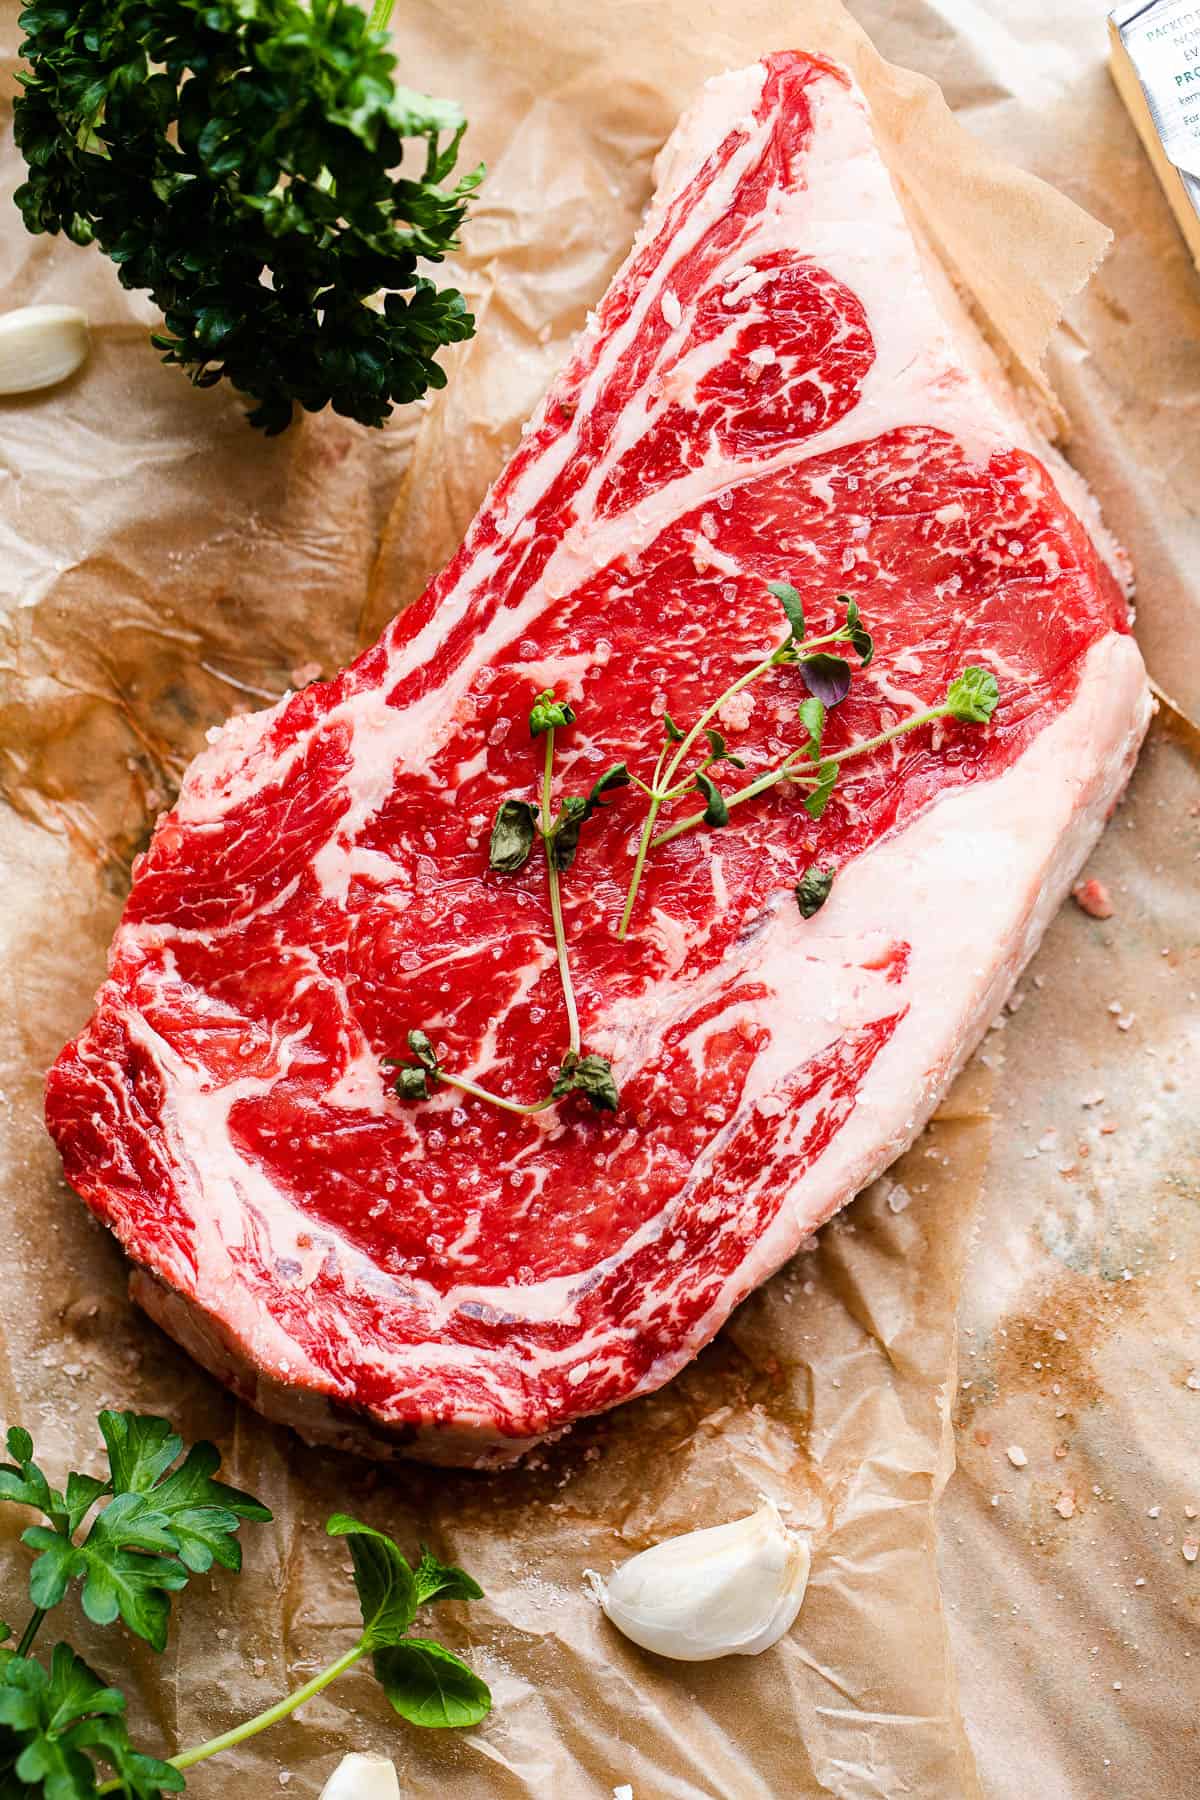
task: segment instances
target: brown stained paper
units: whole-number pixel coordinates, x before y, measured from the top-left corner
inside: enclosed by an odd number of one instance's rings
[[[456,269],[479,314],[479,336],[454,354],[447,392],[374,434],[324,415],[267,444],[245,426],[231,394],[194,391],[147,346],[148,311],[99,256],[22,233],[8,199],[21,172],[8,135],[0,149],[0,305],[77,301],[93,319],[93,357],[62,390],[0,404],[0,597],[1,950],[11,998],[0,1061],[5,1277],[0,1286],[0,1412],[31,1427],[52,1471],[97,1467],[95,1413],[105,1403],[157,1411],[221,1444],[230,1478],[264,1496],[276,1523],[244,1530],[246,1573],[201,1578],[178,1601],[166,1656],[64,1610],[64,1629],[101,1670],[129,1685],[140,1740],[166,1754],[266,1705],[347,1646],[357,1617],[344,1551],[321,1532],[329,1511],[352,1509],[414,1548],[419,1535],[479,1576],[488,1600],[444,1611],[443,1634],[492,1684],[497,1709],[476,1733],[420,1733],[395,1720],[367,1674],[351,1674],[287,1725],[190,1776],[197,1797],[314,1796],[342,1751],[375,1748],[395,1758],[406,1796],[604,1800],[626,1782],[638,1800],[779,1800],[828,1794],[861,1800],[1185,1796],[1200,1786],[1194,1704],[1200,1571],[1182,1556],[1200,1499],[1197,1297],[1195,763],[1181,729],[1156,725],[1132,790],[1094,861],[1117,905],[1107,923],[1065,908],[1010,1014],[910,1154],[744,1306],[696,1364],[659,1394],[584,1425],[518,1471],[490,1476],[368,1466],[305,1446],[234,1403],[127,1304],[121,1256],[65,1188],[39,1116],[42,1071],[87,1014],[135,853],[208,727],[350,657],[445,559],[634,233],[660,142],[706,75],[793,44],[843,56],[863,79],[903,190],[996,344],[1037,393],[1043,340],[1106,242],[1094,220],[965,136],[927,80],[885,63],[835,4],[642,0],[598,9],[548,0],[398,7],[402,80],[462,99],[473,121],[466,150],[491,166]],[[1169,215],[1103,72],[1103,19],[1085,0],[862,3],[857,11],[885,55],[935,77],[981,141],[1056,182],[1117,230],[1117,249],[1057,334],[1050,373],[1075,425],[1072,449],[1141,570],[1140,631],[1156,676],[1181,705],[1200,713],[1195,496],[1200,489],[1200,305]],[[813,1582],[793,1634],[764,1657],[675,1666],[628,1646],[599,1614],[582,1581],[659,1537],[747,1512],[766,1492],[814,1539]],[[0,1614],[22,1620],[21,1515],[1,1516]],[[15,68],[15,9],[4,5],[0,54]]]

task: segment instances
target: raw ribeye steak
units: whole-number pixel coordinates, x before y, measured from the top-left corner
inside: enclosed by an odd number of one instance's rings
[[[794,52],[712,81],[664,150],[657,193],[633,250],[449,567],[351,668],[215,733],[140,860],[93,1019],[49,1073],[47,1116],[71,1182],[135,1260],[134,1294],[155,1319],[247,1400],[317,1441],[450,1463],[501,1464],[572,1421],[663,1384],[712,1336],[740,1299],[909,1143],[1008,992],[1120,793],[1148,717],[1145,674],[1129,630],[1120,563],[1080,485],[1032,431],[896,199],[861,97],[843,70]],[[545,738],[530,739],[530,702],[547,687],[578,713],[553,748],[554,805],[619,761],[649,780],[669,713],[684,729],[787,631],[767,581],[795,584],[815,634],[839,624],[848,593],[875,634],[876,656],[826,722],[826,757],[939,701],[964,664],[991,670],[1001,695],[991,723],[929,725],[849,763],[819,823],[788,783],[651,852],[626,940],[616,931],[646,804],[637,787],[610,790],[559,880],[584,1051],[609,1060],[621,1094],[614,1114],[573,1093],[534,1116],[511,1114],[430,1077],[428,1099],[394,1087],[410,1029],[425,1031],[440,1065],[523,1103],[545,1095],[570,1041],[541,846],[515,874],[489,867],[491,822],[504,798],[536,800]],[[727,794],[797,745],[803,671],[783,663],[724,709],[719,726],[747,768],[712,767]],[[803,918],[792,889],[810,866],[837,869],[824,909]]]

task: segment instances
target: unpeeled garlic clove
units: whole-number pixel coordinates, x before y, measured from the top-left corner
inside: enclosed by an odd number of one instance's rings
[[[608,1617],[625,1635],[644,1648],[680,1661],[705,1661],[731,1654],[754,1655],[769,1648],[789,1630],[803,1601],[811,1558],[806,1541],[786,1528],[774,1503],[766,1500],[756,1513],[727,1524],[689,1533],[653,1546],[624,1563],[604,1585],[600,1603]]]
[[[340,1762],[321,1791],[320,1800],[400,1800],[400,1789],[394,1765],[389,1759],[371,1754],[349,1753]]]
[[[46,304],[20,308],[0,314],[0,395],[15,395],[52,386],[73,373],[87,357],[89,345],[87,315],[71,306]]]

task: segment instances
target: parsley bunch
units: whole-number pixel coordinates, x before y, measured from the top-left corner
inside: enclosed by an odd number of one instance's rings
[[[348,0],[121,0],[30,0],[21,15],[24,93],[14,106],[15,137],[30,171],[15,197],[30,232],[64,233],[81,246],[94,241],[116,262],[123,286],[148,290],[166,320],[153,342],[200,387],[225,377],[257,401],[250,422],[273,434],[288,426],[296,403],[313,412],[327,405],[365,424],[380,425],[392,408],[446,382],[435,353],[472,335],[474,322],[460,294],[416,273],[419,261],[439,262],[452,247],[480,169],[447,186],[465,126],[456,107],[395,86],[387,35]],[[425,146],[421,173],[399,174],[406,139]]]
[[[48,1668],[30,1655],[43,1620],[78,1579],[85,1614],[99,1626],[120,1621],[159,1652],[165,1647],[172,1595],[215,1563],[236,1572],[242,1560],[236,1534],[242,1520],[269,1521],[271,1512],[252,1497],[214,1479],[220,1455],[209,1442],[187,1449],[165,1419],[104,1411],[98,1419],[110,1466],[107,1478],[71,1473],[62,1492],[53,1488],[34,1458],[30,1433],[13,1427],[5,1438],[12,1464],[0,1465],[0,1499],[36,1509],[48,1523],[27,1527],[21,1540],[39,1553],[30,1571],[31,1616],[15,1649],[0,1649],[0,1800],[88,1800],[91,1796],[122,1794],[129,1800],[155,1800],[185,1788],[184,1770],[278,1723],[368,1655],[393,1710],[415,1724],[440,1728],[476,1724],[491,1708],[489,1689],[459,1658],[436,1641],[410,1635],[420,1610],[443,1599],[479,1599],[482,1590],[462,1569],[441,1563],[426,1549],[414,1570],[390,1538],[340,1513],[328,1520],[328,1534],[348,1539],[363,1623],[358,1640],[325,1669],[261,1714],[164,1762],[132,1747],[125,1723],[126,1699],[63,1641],[53,1647]]]

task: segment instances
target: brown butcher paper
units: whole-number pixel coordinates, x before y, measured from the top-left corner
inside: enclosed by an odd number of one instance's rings
[[[355,1511],[414,1550],[419,1536],[479,1577],[487,1599],[444,1612],[443,1634],[492,1685],[495,1712],[471,1733],[421,1732],[395,1719],[367,1672],[355,1671],[282,1727],[189,1775],[197,1800],[314,1795],[344,1750],[383,1751],[418,1800],[607,1800],[624,1783],[638,1800],[965,1800],[1182,1798],[1200,1788],[1194,1695],[1200,1667],[1200,1565],[1186,1560],[1200,1501],[1200,1334],[1195,873],[1200,831],[1194,740],[1179,713],[1161,712],[1133,784],[1093,862],[1114,904],[1106,920],[1067,906],[1002,1021],[913,1150],[747,1303],[692,1367],[660,1393],[584,1425],[513,1473],[489,1476],[363,1464],[311,1449],[233,1402],[128,1305],[121,1255],[66,1188],[40,1119],[42,1072],[87,1015],[135,854],[208,728],[348,659],[451,553],[529,411],[626,250],[649,192],[652,156],[707,75],[793,45],[849,60],[868,92],[896,179],[989,336],[1044,417],[1071,416],[1071,452],[1139,566],[1139,633],[1155,678],[1182,710],[1200,714],[1196,497],[1200,490],[1200,290],[1104,67],[1104,17],[1086,1],[860,4],[858,25],[829,0],[618,0],[435,0],[395,10],[402,81],[460,99],[472,120],[465,153],[490,165],[455,268],[478,314],[478,336],[448,356],[448,389],[374,433],[324,415],[264,442],[229,392],[195,392],[147,343],[152,311],[98,254],[24,234],[9,198],[21,171],[8,131],[0,155],[0,306],[65,300],[89,311],[94,347],[85,369],[58,391],[1,402],[0,935],[8,992],[0,1070],[5,1269],[0,1289],[0,1412],[30,1428],[52,1473],[98,1467],[95,1413],[104,1404],[160,1412],[222,1446],[229,1478],[264,1498],[276,1521],[244,1529],[246,1572],[199,1578],[179,1599],[165,1656],[64,1608],[69,1634],[100,1671],[129,1687],[138,1742],[168,1755],[263,1707],[351,1643],[357,1615],[343,1547],[323,1537],[330,1511]],[[766,1493],[813,1539],[813,1581],[791,1636],[765,1656],[683,1666],[646,1655],[614,1633],[583,1581],[659,1537],[749,1512]],[[0,1614],[22,1622],[25,1514],[1,1511]],[[1114,228],[1116,247],[1083,295],[1107,232],[1033,169]],[[17,68],[15,7],[3,7],[4,67]]]

